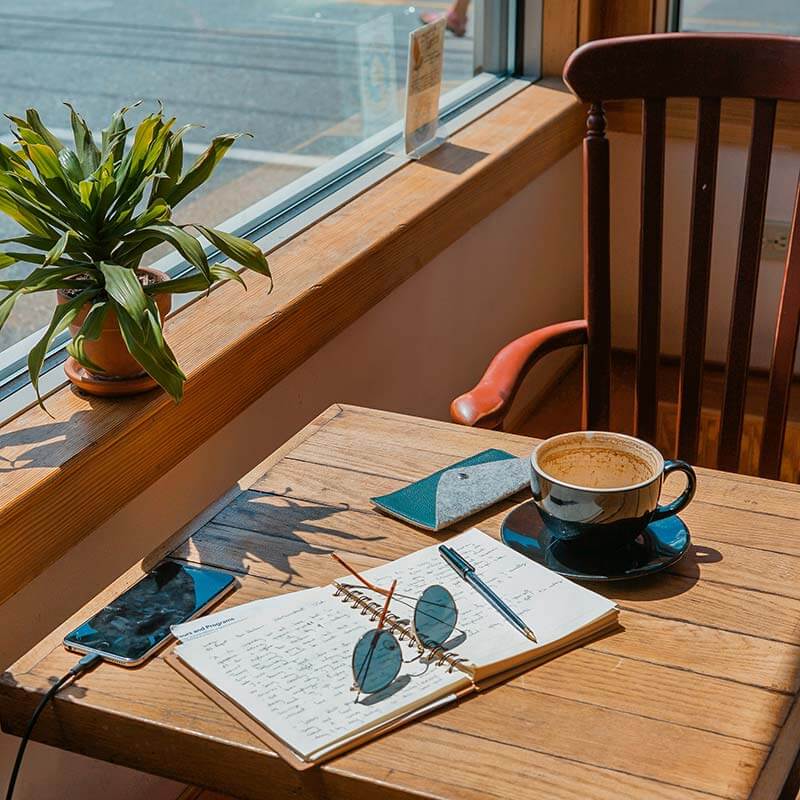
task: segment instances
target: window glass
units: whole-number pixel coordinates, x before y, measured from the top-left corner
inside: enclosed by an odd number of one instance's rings
[[[0,112],[21,116],[32,106],[59,138],[70,140],[69,115],[61,101],[70,101],[99,135],[113,111],[140,98],[144,103],[127,120],[134,123],[163,100],[167,114],[178,116],[178,124],[197,121],[206,127],[191,130],[185,139],[185,165],[199,155],[216,133],[249,130],[254,136],[237,141],[211,180],[177,209],[175,220],[217,224],[401,119],[409,32],[420,24],[421,13],[445,14],[448,5],[438,0],[419,6],[380,0],[40,0],[3,0],[0,6],[3,41],[0,52]],[[456,19],[446,37],[444,94],[474,76],[474,23],[469,9],[463,30]],[[0,351],[47,323],[54,300],[46,293],[23,298],[0,333]],[[3,270],[3,279],[19,278],[32,268],[30,264],[18,264]],[[0,238],[17,235],[17,225],[0,214]],[[14,139],[5,129],[0,140],[7,144]]]
[[[714,31],[774,33],[788,35],[800,35],[800,2],[795,0],[721,0],[681,0],[678,15],[678,28],[683,31]]]

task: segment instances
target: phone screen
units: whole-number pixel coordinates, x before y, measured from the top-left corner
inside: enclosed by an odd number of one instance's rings
[[[170,626],[186,621],[234,583],[234,577],[223,572],[170,561],[164,561],[106,607],[66,636],[64,644],[98,651],[125,661],[138,661],[170,635]]]

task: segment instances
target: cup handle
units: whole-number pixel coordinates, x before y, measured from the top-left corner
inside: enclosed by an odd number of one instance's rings
[[[665,460],[663,475],[665,480],[670,473],[678,471],[685,473],[687,482],[687,486],[680,496],[671,502],[665,505],[659,505],[655,510],[653,516],[653,521],[662,519],[675,514],[685,508],[692,499],[695,493],[696,487],[696,475],[691,465],[681,460]]]

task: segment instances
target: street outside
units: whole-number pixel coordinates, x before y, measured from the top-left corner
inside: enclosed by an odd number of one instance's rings
[[[0,112],[23,116],[26,108],[34,106],[62,140],[70,141],[68,110],[61,103],[70,100],[98,135],[113,111],[141,98],[143,105],[128,118],[134,122],[163,102],[168,116],[177,116],[178,123],[203,122],[206,128],[191,130],[185,140],[186,164],[195,158],[216,133],[249,130],[254,138],[239,140],[204,189],[187,202],[181,216],[214,225],[351,147],[402,115],[400,97],[405,81],[408,32],[419,26],[420,11],[444,11],[446,3],[433,0],[421,7],[381,0],[64,0],[3,0],[0,11],[3,34],[0,44]],[[54,299],[44,294],[22,299],[0,335],[0,350],[46,323]],[[471,25],[466,36],[459,40],[448,33],[445,54],[445,91],[469,79],[473,73]],[[370,39],[376,36],[391,46],[393,63],[384,64],[379,74],[364,75]],[[391,95],[389,107],[362,114],[364,92],[375,91],[375,80]],[[12,221],[0,216],[0,237],[13,236],[18,229]],[[6,278],[18,277],[32,267],[20,264],[3,271]],[[10,134],[0,140],[11,143]]]
[[[797,0],[708,0],[680,0],[680,29],[691,31],[698,30],[717,31],[771,33],[787,35],[800,35],[800,5]]]

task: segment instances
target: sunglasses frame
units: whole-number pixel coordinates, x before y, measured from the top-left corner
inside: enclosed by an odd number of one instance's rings
[[[450,591],[445,587],[438,584],[430,584],[423,592],[414,604],[411,620],[411,633],[414,638],[409,640],[409,646],[415,646],[421,655],[430,650],[432,660],[438,657],[437,665],[441,665],[445,660],[447,652],[441,644],[434,647],[424,645],[416,629],[415,622],[417,608],[426,591],[434,587],[439,588],[446,592],[452,603],[456,615],[448,638],[457,627],[459,613],[457,605]],[[386,597],[386,601],[380,614],[377,627],[373,632],[375,636],[373,648],[376,646],[388,614],[389,604],[395,592],[397,581],[393,581],[389,590],[379,587],[366,579],[335,553],[329,554],[345,569],[360,581],[363,586],[370,591]],[[359,682],[355,667],[355,655],[358,641],[351,657],[351,663],[354,679],[353,690],[366,694],[374,694],[386,688],[395,680],[399,671],[383,686],[370,692],[363,691]],[[398,643],[402,642],[404,634],[402,631],[397,637]],[[394,635],[394,625],[389,629]]]

